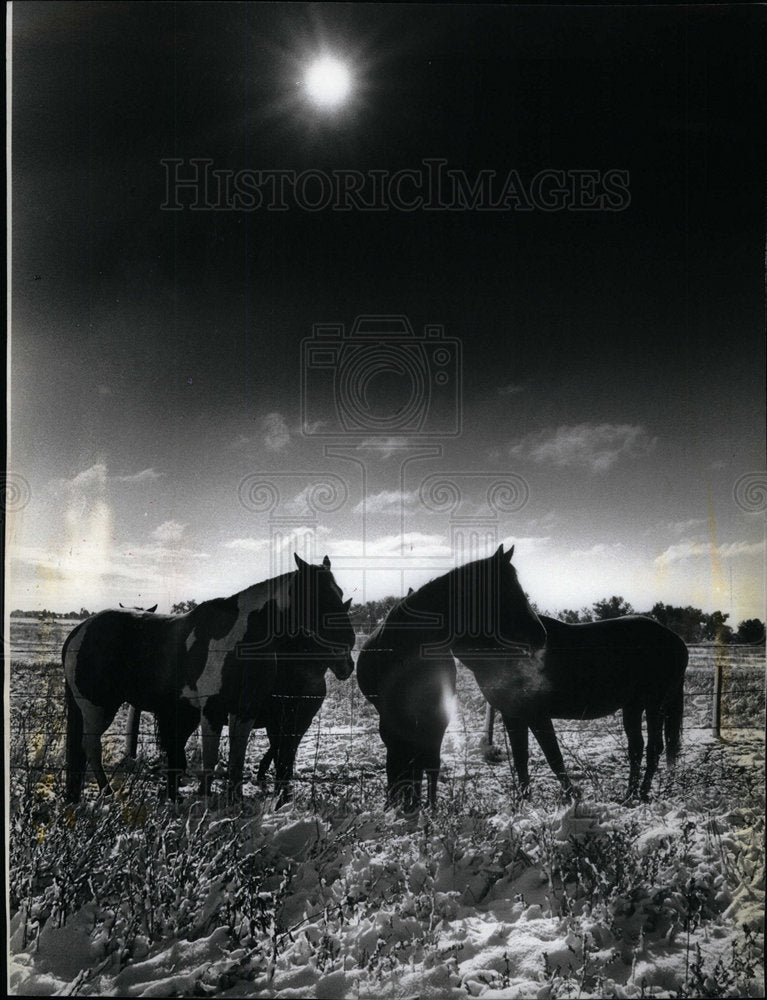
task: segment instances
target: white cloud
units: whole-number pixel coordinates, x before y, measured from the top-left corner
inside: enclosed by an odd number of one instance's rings
[[[572,550],[570,555],[574,557],[608,556],[615,555],[624,550],[623,543],[618,542],[616,543],[596,543],[587,549],[580,549]]]
[[[131,475],[123,475],[111,477],[115,482],[134,483],[150,482],[160,478],[164,474],[156,472],[153,468],[148,468]]]
[[[54,480],[51,485],[57,489],[66,489],[76,491],[98,487],[103,487],[112,482],[116,482],[133,484],[153,481],[164,475],[151,467],[132,474],[109,476],[107,466],[103,463],[97,463],[69,479],[62,479]]]
[[[399,514],[403,506],[410,506],[416,499],[416,494],[412,491],[384,490],[379,493],[368,496],[354,507],[352,513],[359,514],[364,511],[368,514]]]
[[[693,518],[683,521],[669,522],[667,526],[670,531],[676,534],[684,534],[704,526],[707,522],[702,518]]]
[[[583,423],[578,425],[563,425],[555,430],[549,429],[526,436],[509,449],[509,453],[515,458],[528,458],[540,463],[548,462],[561,467],[584,467],[596,472],[605,472],[621,458],[635,458],[649,453],[655,446],[658,438],[651,438],[642,426],[623,424],[593,424]]]
[[[154,529],[151,536],[161,542],[167,543],[179,540],[183,534],[186,527],[187,526],[173,520],[169,520],[164,522]]]
[[[724,560],[738,557],[763,554],[765,550],[765,541],[755,543],[739,542],[722,544],[715,546],[702,542],[687,540],[680,543],[670,546],[654,560],[655,564],[661,566],[684,561],[700,557],[709,557],[714,556]]]
[[[403,437],[389,436],[390,437],[371,438],[367,438],[359,443],[356,450],[363,450],[376,452],[383,459],[389,458],[408,443],[408,439]]]
[[[284,418],[279,412],[274,411],[267,414],[262,420],[261,424],[264,431],[264,442],[267,448],[272,451],[280,451],[286,447],[290,442],[290,432]]]
[[[374,558],[388,558],[398,560],[405,556],[415,556],[426,559],[447,558],[452,557],[452,550],[444,535],[419,532],[396,533],[365,538],[365,555]],[[335,540],[328,539],[328,549],[333,555],[342,556],[362,557],[363,552],[363,541],[359,537]]]

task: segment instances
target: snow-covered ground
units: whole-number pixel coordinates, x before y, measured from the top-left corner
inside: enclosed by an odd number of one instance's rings
[[[360,810],[352,796],[315,797],[314,808],[300,789],[297,804],[274,810],[269,803],[248,798],[242,811],[205,811],[202,803],[185,804],[160,816],[161,806],[136,818],[127,795],[110,804],[86,803],[81,820],[119,832],[112,851],[93,858],[92,896],[60,925],[54,904],[33,943],[25,945],[46,906],[42,892],[34,913],[24,903],[11,921],[10,992],[29,995],[356,997],[594,997],[764,995],[761,963],[764,917],[764,826],[761,808],[711,798],[706,802],[682,793],[633,808],[587,796],[577,804],[509,803],[485,788],[474,797],[446,782],[437,811],[406,819],[374,807]],[[187,829],[186,885],[157,909],[156,925],[148,927],[151,864],[139,857],[154,824]],[[763,742],[752,732],[721,745],[705,733],[687,734],[686,766],[764,771]],[[144,904],[128,889],[123,904],[108,887],[111,865],[142,873]],[[447,761],[468,758],[491,775],[497,772],[464,746],[459,726],[446,737]],[[216,853],[194,851],[189,826],[198,825]],[[166,869],[181,863],[169,850]],[[249,873],[253,899],[244,902]],[[601,740],[606,754],[612,736]]]

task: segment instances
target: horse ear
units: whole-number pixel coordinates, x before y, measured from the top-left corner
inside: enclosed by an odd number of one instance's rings
[[[352,598],[350,598],[345,602],[343,606],[345,611],[348,612],[352,604]]]
[[[495,559],[499,560],[503,557],[504,553],[503,548],[503,544],[501,543],[498,548],[494,554]]]
[[[118,604],[119,602],[119,607],[124,609],[124,607],[119,601]]]
[[[414,592],[413,588],[411,587],[409,587],[407,596],[409,596],[413,594]]]
[[[148,609],[148,613],[152,613],[156,612],[158,606],[156,603],[154,606]]]
[[[328,556],[326,554],[323,559],[322,565],[327,569],[331,569],[331,563]]]
[[[309,564],[300,558],[297,553],[294,553],[294,559],[299,570],[305,570],[309,569]]]
[[[506,557],[508,562],[510,563],[512,559],[514,552],[515,545],[512,545],[511,548],[507,554],[506,552]]]

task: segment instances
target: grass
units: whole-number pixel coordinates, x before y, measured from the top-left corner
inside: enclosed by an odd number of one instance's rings
[[[645,996],[756,996],[761,937],[756,927],[740,928],[727,957],[708,958],[696,938],[701,928],[716,928],[738,886],[757,885],[764,862],[764,773],[748,743],[696,738],[710,725],[714,650],[694,652],[687,678],[684,751],[674,776],[662,770],[659,797],[686,818],[679,835],[642,839],[653,813],[624,809],[616,822],[592,824],[582,836],[557,832],[561,805],[558,786],[535,747],[531,745],[532,806],[520,802],[502,729],[496,729],[502,762],[491,768],[478,753],[485,704],[469,672],[459,671],[458,715],[446,739],[446,764],[437,808],[405,821],[383,812],[383,756],[375,712],[355,686],[328,676],[328,699],[304,742],[293,809],[279,815],[279,824],[313,816],[321,831],[298,862],[276,848],[270,801],[249,795],[241,809],[210,809],[188,793],[177,806],[161,801],[160,763],[149,718],[142,732],[143,766],[131,772],[120,768],[124,714],[116,720],[104,754],[122,786],[112,803],[98,800],[92,782],[80,807],[63,804],[63,690],[61,665],[53,660],[15,660],[11,667],[9,902],[19,945],[31,946],[46,926],[63,926],[77,914],[90,913],[96,953],[115,970],[138,961],[165,940],[194,940],[220,929],[222,957],[206,971],[198,992],[221,992],[240,980],[268,983],[283,955],[309,964],[321,975],[351,964],[386,988],[414,964],[445,969],[446,981],[471,993],[484,985],[503,990],[510,982],[509,955],[476,983],[459,980],[460,947],[443,936],[460,904],[480,907],[515,890],[518,878],[537,872],[547,885],[546,910],[568,927],[567,953],[545,958],[540,969],[541,996],[613,995],[615,970],[640,959],[648,942],[676,942],[685,950],[685,970],[670,989],[635,983]],[[615,802],[625,788],[627,761],[620,719],[557,726],[569,765],[594,802]],[[764,681],[757,654],[732,656],[725,669],[724,702],[737,729],[764,730]],[[342,954],[339,943],[352,924],[356,946]],[[76,987],[87,993],[91,970]],[[251,771],[260,751],[250,752]]]

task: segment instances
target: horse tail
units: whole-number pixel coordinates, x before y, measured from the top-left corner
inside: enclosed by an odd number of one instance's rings
[[[683,656],[680,655],[678,667],[679,675],[677,683],[667,703],[664,719],[664,729],[666,756],[667,765],[672,768],[676,762],[680,749],[683,724],[684,700],[684,679],[688,658],[687,648],[682,643]]]
[[[66,736],[66,784],[67,802],[77,802],[80,798],[86,766],[86,756],[83,746],[84,727],[82,714],[68,682],[65,680],[66,710],[67,719]]]

